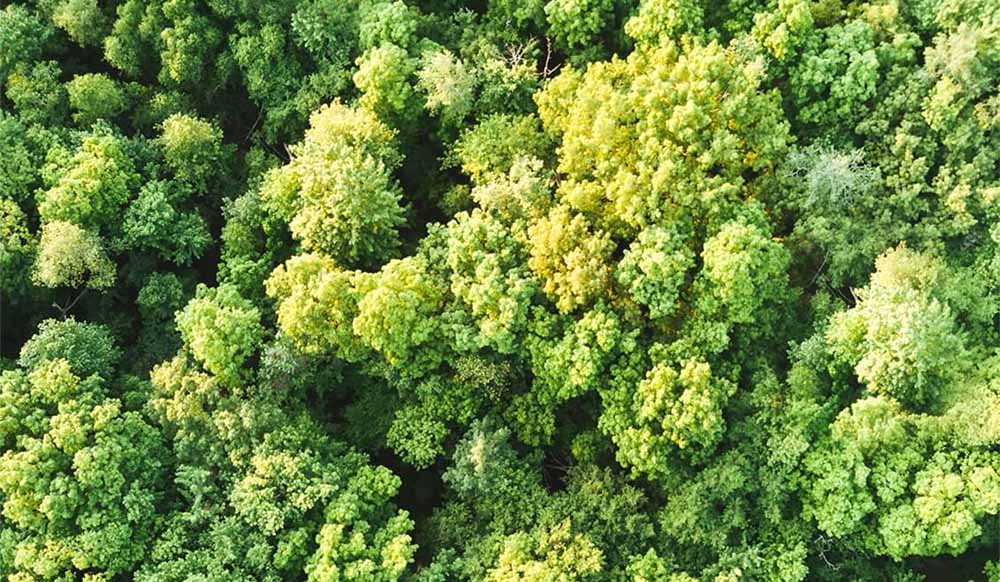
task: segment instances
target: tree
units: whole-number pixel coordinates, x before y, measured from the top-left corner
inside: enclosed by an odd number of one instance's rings
[[[853,366],[858,377],[872,393],[890,396],[909,408],[918,410],[934,406],[970,366],[964,340],[949,306],[940,299],[945,276],[942,265],[930,257],[917,254],[903,246],[880,257],[876,262],[876,271],[868,287],[858,292],[858,304],[852,309],[835,315],[827,331],[827,340],[835,357]]]
[[[261,194],[268,208],[288,222],[292,233],[306,249],[324,252],[345,266],[376,267],[393,256],[400,245],[396,230],[404,221],[401,194],[391,174],[399,159],[392,142],[393,133],[370,113],[362,109],[350,109],[337,102],[318,111],[311,119],[311,126],[304,141],[293,149],[294,158],[288,165],[273,171],[265,178]]]
[[[226,285],[210,289],[200,284],[194,297],[177,316],[177,326],[184,342],[196,359],[204,365],[206,369],[216,375],[223,381],[236,381],[240,376],[244,363],[258,348],[263,339],[264,331],[261,325],[259,310],[248,301],[242,298],[234,287]]]
[[[212,241],[204,218],[196,211],[179,212],[176,207],[190,195],[183,186],[177,186],[172,182],[152,181],[144,185],[126,210],[122,227],[122,241],[128,248],[149,250],[156,253],[165,260],[178,264],[188,264],[201,255]]]
[[[83,286],[93,289],[106,289],[114,284],[116,272],[115,264],[108,258],[101,240],[97,235],[69,222],[54,221],[46,224],[43,228],[32,278],[35,283],[48,287],[70,287],[75,288]]]
[[[877,555],[887,555],[897,559],[913,555],[957,554],[963,552],[982,533],[981,520],[1000,511],[995,501],[1000,486],[995,455],[966,449],[959,443],[944,445],[949,436],[934,429],[933,424],[900,412],[894,402],[878,397],[857,401],[833,423],[831,438],[806,459],[806,470],[817,479],[807,492],[806,511],[816,519],[821,529],[838,538],[850,537],[851,542]]]
[[[11,552],[14,561],[4,564],[4,575],[13,579],[58,580],[76,578],[92,580],[107,579],[132,570],[144,559],[156,527],[158,511],[163,500],[168,453],[161,433],[129,402],[134,400],[125,387],[143,385],[123,379],[112,380],[109,373],[118,353],[102,328],[70,321],[45,323],[37,336],[22,350],[22,368],[0,374],[0,409],[4,410],[0,436],[4,454],[0,458],[0,489],[4,496],[4,552]]]
[[[358,312],[353,322],[353,332],[384,357],[389,363],[398,368],[403,375],[416,378],[433,369],[443,360],[446,346],[442,324],[436,317],[442,308],[446,290],[429,272],[429,265],[419,256],[389,262],[370,282],[366,293],[358,302]]]
[[[583,580],[601,571],[602,555],[584,536],[570,534],[570,521],[549,530],[543,530],[537,533],[537,540],[524,533],[515,534],[506,538],[497,564],[488,574],[487,581],[498,582],[502,580],[514,580],[528,582],[547,580],[555,580],[569,582],[575,580]]]
[[[453,146],[451,156],[456,164],[476,183],[486,185],[494,178],[508,174],[519,158],[525,157],[544,158],[549,147],[548,141],[542,132],[537,117],[526,115],[517,116],[498,114],[489,116],[473,127],[465,130]]]
[[[81,126],[86,127],[101,119],[109,120],[122,113],[128,107],[128,102],[123,90],[114,80],[103,74],[85,74],[76,76],[67,85],[68,96],[70,105],[75,112],[73,116],[74,121]]]
[[[625,287],[636,302],[648,308],[650,317],[656,319],[671,315],[677,309],[680,291],[687,278],[687,274],[694,265],[694,257],[690,248],[685,245],[685,237],[674,227],[653,227],[643,230],[625,253],[615,272],[616,280]]]
[[[134,348],[136,353],[130,355],[129,360],[135,363],[137,368],[144,371],[169,358],[179,350],[182,344],[180,335],[175,326],[175,313],[183,308],[190,298],[192,284],[172,273],[162,273],[156,272],[149,275],[138,292],[136,300],[141,324],[141,329]]]
[[[566,313],[588,305],[605,293],[610,281],[610,269],[608,261],[614,245],[606,234],[592,233],[584,214],[573,215],[566,206],[557,206],[551,210],[548,216],[529,227],[528,234],[531,245],[531,254],[528,265],[543,282],[543,290],[551,297],[562,312]]]
[[[605,31],[609,22],[614,22],[614,3],[610,0],[600,0],[596,2],[582,2],[578,0],[550,0],[544,7],[549,30],[559,46],[569,53],[580,51],[586,55],[588,51],[602,40],[601,32]]]
[[[651,46],[659,43],[660,39],[669,39],[678,40],[682,34],[701,32],[704,18],[704,10],[698,3],[685,0],[675,0],[667,2],[644,0],[639,3],[637,13],[626,21],[624,29],[627,34],[638,42],[647,46]]]
[[[164,153],[164,158],[176,178],[188,184],[198,192],[204,192],[212,182],[212,178],[220,174],[225,170],[231,149],[223,145],[222,130],[209,121],[183,114],[173,114],[163,121],[161,134],[158,141]]]
[[[502,579],[584,579],[598,578],[621,579],[630,555],[649,544],[655,534],[653,524],[645,512],[648,500],[640,490],[624,483],[611,472],[591,466],[573,467],[566,477],[563,489],[550,493],[545,490],[537,469],[540,457],[533,453],[522,457],[510,445],[510,431],[492,420],[474,423],[456,447],[450,466],[443,474],[448,487],[446,501],[431,519],[430,539],[444,549],[425,572],[431,581],[436,569],[449,571],[456,580]],[[518,504],[510,504],[509,499],[518,499]]]
[[[64,320],[48,319],[39,324],[36,334],[22,346],[18,363],[24,370],[33,370],[41,366],[47,360],[62,360],[68,363],[70,371],[79,378],[86,379],[95,374],[105,381],[111,381],[121,354],[107,328],[98,324],[80,323],[72,317]]]
[[[358,314],[359,284],[366,279],[354,273],[340,270],[333,261],[319,255],[297,255],[274,270],[266,284],[268,295],[279,302],[276,310],[278,326],[299,348],[308,353],[318,353],[333,351],[346,360],[356,360],[368,353],[365,347],[354,334],[353,323]]]
[[[945,570],[963,580],[996,578],[994,521],[1000,511],[1000,294],[1000,8],[995,0],[719,0],[114,0],[12,0],[0,9],[0,577],[15,582],[278,582],[302,580],[465,582],[507,580],[916,582]]]
[[[868,287],[857,291],[857,306],[835,313],[818,333],[815,346],[829,371],[834,391],[860,390],[860,396],[832,418],[828,432],[804,459],[804,469],[811,482],[803,491],[805,511],[824,532],[850,546],[897,559],[915,555],[957,554],[978,543],[982,519],[999,511],[993,502],[997,488],[995,455],[987,450],[995,436],[991,430],[968,428],[989,426],[978,415],[991,414],[996,398],[990,378],[993,362],[985,361],[978,372],[970,359],[978,348],[965,342],[979,334],[975,310],[991,304],[938,257],[901,246],[880,256]]]
[[[39,195],[38,211],[43,221],[67,221],[83,227],[99,228],[116,220],[121,210],[127,203],[133,190],[138,184],[139,178],[132,161],[125,151],[122,140],[102,131],[85,136],[79,149],[52,170],[54,179],[50,187]]]
[[[419,109],[418,93],[413,90],[410,78],[418,69],[418,61],[409,55],[406,49],[390,42],[366,50],[356,61],[358,69],[353,78],[354,83],[362,94],[360,104],[374,113],[381,119],[391,120],[406,119],[414,115]]]
[[[31,265],[33,261],[37,246],[37,242],[28,230],[24,213],[12,199],[0,199],[0,271],[5,274],[0,290],[16,295],[27,290],[30,284]]]
[[[295,578],[398,580],[414,556],[409,534],[412,524],[405,512],[397,511],[390,501],[399,487],[399,480],[384,468],[368,466],[366,457],[329,438],[323,427],[310,416],[298,392],[282,390],[262,372],[260,385],[214,377],[197,369],[183,353],[152,371],[153,396],[150,407],[169,433],[177,456],[178,498],[150,552],[150,560],[138,571],[137,579],[147,582],[164,582],[204,576],[241,580]]]
[[[0,150],[3,154],[0,163],[0,184],[3,188],[5,200],[20,204],[27,200],[42,181],[41,170],[49,140],[53,137],[51,133],[35,126],[27,126],[16,117],[0,112]]]
[[[392,513],[389,501],[399,488],[399,479],[383,468],[362,467],[352,478],[343,492],[326,509],[326,520],[317,537],[318,548],[306,568],[308,580],[374,580],[380,582],[389,582],[401,579],[414,558],[415,548],[408,533],[413,524],[405,512]]]
[[[669,222],[696,224],[725,219],[741,194],[761,187],[784,154],[789,134],[775,93],[755,91],[764,81],[762,63],[712,43],[704,45],[689,40],[682,44],[672,42],[635,51],[626,59],[593,64],[584,74],[571,69],[564,71],[535,97],[545,130],[560,140],[559,170],[564,176],[557,195],[576,210],[591,214],[616,235],[631,235],[647,226]]]
[[[0,78],[5,79],[17,65],[34,61],[40,57],[53,32],[51,27],[25,6],[18,4],[7,4],[0,13],[0,45]]]
[[[422,58],[421,67],[418,73],[418,86],[426,94],[425,107],[433,113],[440,114],[442,119],[458,125],[473,107],[473,93],[477,79],[467,69],[463,62],[446,50],[425,53]]]
[[[56,5],[52,14],[52,21],[67,33],[74,42],[84,47],[98,45],[105,35],[110,21],[96,0],[64,0]]]
[[[466,305],[477,322],[479,333],[477,340],[478,347],[489,346],[501,353],[515,353],[526,330],[531,304],[538,291],[539,281],[525,267],[528,252],[523,244],[511,240],[510,232],[502,223],[486,213],[474,209],[472,214],[460,214],[450,223],[448,231],[448,265],[451,271],[451,293]]]
[[[7,77],[6,93],[21,118],[26,122],[60,126],[68,115],[68,105],[69,101],[67,87],[60,83],[62,71],[57,61],[42,61],[27,66],[22,64]]]

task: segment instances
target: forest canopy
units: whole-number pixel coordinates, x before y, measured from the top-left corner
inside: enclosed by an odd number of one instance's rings
[[[1000,3],[982,0],[7,0],[0,9],[0,578],[14,582],[638,582],[1000,581]]]

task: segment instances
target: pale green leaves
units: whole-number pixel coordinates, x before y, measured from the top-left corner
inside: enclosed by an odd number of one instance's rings
[[[651,46],[659,43],[660,39],[668,39],[678,40],[681,34],[700,30],[704,16],[704,9],[699,3],[689,0],[644,0],[639,3],[637,13],[626,21],[624,29],[626,33],[637,41],[646,45]]]
[[[302,188],[300,192],[305,208],[289,224],[293,233],[302,240],[307,249],[320,251],[348,265],[369,265],[378,264],[394,254],[398,245],[396,230],[404,221],[400,205],[401,193],[393,183],[384,164],[354,151],[339,158],[335,164],[312,164],[300,159],[299,167],[302,172]]]
[[[983,519],[1000,511],[1000,459],[989,449],[996,438],[996,430],[986,418],[995,407],[996,397],[992,383],[993,362],[987,360],[978,373],[972,357],[976,353],[964,328],[978,319],[968,311],[971,303],[985,303],[972,286],[939,258],[901,246],[880,256],[868,286],[855,292],[857,305],[832,317],[823,337],[835,362],[851,369],[870,395],[841,412],[831,427],[830,437],[805,457],[805,468],[814,478],[806,491],[807,511],[824,531],[871,552],[899,559],[914,555],[959,554],[981,535]]]
[[[543,283],[542,289],[555,303],[561,312],[567,313],[588,305],[602,295],[611,283],[609,259],[614,246],[608,235],[592,228],[583,214],[574,214],[564,205],[552,209],[548,215],[529,227],[530,255],[528,265]]]
[[[3,517],[16,546],[16,559],[1,574],[12,579],[34,580],[107,579],[132,570],[144,556],[154,531],[157,503],[162,494],[164,462],[167,455],[160,432],[148,424],[139,413],[126,410],[121,401],[110,398],[103,379],[96,375],[82,380],[71,371],[70,363],[62,359],[42,359],[27,376],[21,370],[0,375],[0,406],[5,420],[0,425],[0,442],[9,443],[0,459],[0,487],[5,499]],[[87,349],[87,338],[79,337],[82,343],[55,350],[73,357],[80,371],[81,355],[69,352]],[[94,358],[101,359],[100,346],[95,344]],[[92,330],[78,326],[74,329],[86,335]],[[53,328],[42,331],[49,336]]]
[[[86,74],[76,76],[67,85],[70,106],[75,110],[73,117],[74,121],[81,126],[86,127],[99,120],[110,120],[124,111],[128,105],[128,100],[121,86],[114,80],[103,74]]]
[[[761,226],[744,221],[726,223],[720,231],[705,242],[702,254],[704,264],[701,275],[708,294],[701,299],[707,311],[723,308],[728,320],[734,323],[750,323],[761,319],[760,309],[769,300],[782,300],[787,287],[788,251],[776,241],[772,240]]]
[[[55,221],[44,225],[32,279],[38,284],[48,287],[70,287],[74,288],[84,286],[94,289],[106,289],[115,283],[116,266],[107,255],[101,240],[97,235],[69,222]]]
[[[119,211],[129,200],[132,188],[137,184],[139,177],[119,138],[101,133],[87,135],[76,153],[61,167],[55,169],[58,177],[53,186],[40,194],[38,208],[43,221],[65,220],[87,227],[98,227],[117,220]]]
[[[963,450],[961,443],[948,442],[950,435],[937,432],[932,418],[905,414],[896,404],[881,398],[871,398],[857,402],[839,416],[832,428],[832,438],[807,457],[805,467],[813,479],[807,493],[807,511],[815,517],[821,529],[875,553],[899,559],[908,556],[963,552],[982,531],[981,520],[1000,511],[1000,462],[993,453]]]
[[[603,553],[584,535],[572,533],[571,522],[567,520],[559,525],[531,533],[519,532],[506,538],[497,563],[490,571],[487,578],[487,582],[571,582],[587,580],[602,570]]]
[[[177,178],[200,190],[204,190],[213,175],[220,174],[227,161],[228,148],[223,145],[223,137],[221,129],[215,124],[197,117],[181,114],[174,114],[163,121],[161,134],[157,141],[164,153],[165,160]]]
[[[429,265],[420,257],[409,257],[388,263],[373,280],[371,288],[358,303],[358,315],[353,323],[354,332],[369,345],[382,354],[389,363],[399,367],[401,372],[409,376],[417,377],[440,364],[446,352],[447,344],[439,317],[445,298],[446,288],[429,273]]]
[[[757,91],[765,76],[760,60],[749,60],[714,43],[703,46],[693,43],[679,45],[669,42],[654,49],[634,51],[628,59],[592,64],[584,74],[567,69],[534,96],[546,131],[561,138],[559,171],[564,174],[558,195],[574,208],[597,216],[617,234],[629,235],[650,225],[723,214],[741,197],[747,179],[764,175],[776,165],[788,142],[787,128],[776,94]]]
[[[605,412],[601,419],[601,426],[608,432],[617,445],[617,457],[621,462],[637,471],[655,476],[665,473],[676,456],[697,460],[705,459],[714,451],[725,429],[723,410],[729,399],[735,393],[736,387],[728,378],[714,376],[709,363],[689,359],[674,366],[668,361],[660,362],[650,369],[631,395],[623,392],[607,393]]]
[[[197,291],[196,297],[177,316],[177,325],[185,344],[191,351],[192,355],[210,371],[224,381],[233,382],[240,378],[243,366],[248,357],[255,352],[263,340],[264,330],[260,322],[260,312],[250,302],[242,298],[234,287],[226,285],[211,289],[201,285]]]
[[[381,264],[396,254],[399,244],[397,228],[404,222],[400,191],[391,173],[399,159],[392,145],[392,132],[364,109],[348,109],[337,102],[318,111],[311,119],[312,126],[301,144],[293,149],[293,160],[287,165],[268,174],[261,193],[266,205],[276,214],[289,222],[290,229],[306,249],[321,252],[347,267],[373,267]]]
[[[608,22],[612,15],[614,4],[612,0],[550,0],[544,7],[545,14],[552,34],[559,43],[568,48],[586,49],[595,44],[595,39]]]
[[[616,268],[615,275],[617,281],[627,289],[636,302],[648,308],[650,317],[656,319],[671,315],[676,308],[680,292],[688,277],[688,272],[694,265],[694,255],[676,228],[651,227],[642,231],[626,252],[623,258]]]
[[[858,291],[859,302],[855,308],[837,315],[831,322],[826,336],[835,356],[854,366],[858,378],[867,383],[870,392],[893,397],[911,409],[920,410],[934,406],[969,365],[963,335],[956,326],[954,314],[948,304],[942,301],[944,281],[943,266],[931,258],[901,247],[880,257],[876,263],[876,272],[869,287]]]
[[[365,466],[361,468],[348,482],[343,490],[331,501],[326,510],[326,521],[316,538],[318,547],[306,568],[308,582],[393,582],[402,578],[413,559],[416,549],[409,534],[414,524],[405,511],[392,512],[389,500],[398,492],[400,480],[385,468]]]
[[[709,447],[718,441],[724,427],[722,416],[722,406],[733,391],[732,386],[712,386],[711,367],[704,362],[688,361],[677,371],[661,364],[652,368],[638,388],[636,397],[641,403],[638,412],[638,421],[659,423],[662,436],[683,449],[691,445]]]
[[[357,61],[358,69],[352,78],[361,94],[359,104],[375,113],[380,119],[391,120],[405,119],[417,113],[419,106],[418,94],[414,89],[410,77],[418,70],[418,60],[409,55],[407,50],[391,43],[386,43],[365,52]]]
[[[541,130],[538,117],[526,115],[519,116],[499,114],[488,117],[475,126],[463,132],[453,146],[450,157],[477,184],[484,185],[507,174],[519,160],[526,158],[544,158],[549,145],[548,140]]]
[[[479,341],[484,345],[490,345],[502,354],[516,352],[517,341],[526,326],[530,304],[538,288],[538,282],[524,266],[528,251],[522,245],[513,241],[509,230],[485,213],[474,211],[471,215],[462,213],[448,227],[448,265],[451,270],[451,292],[468,306],[479,325]]]
[[[341,357],[350,361],[358,359],[369,351],[354,335],[353,322],[358,312],[358,301],[362,293],[356,286],[364,281],[364,277],[339,269],[332,260],[318,255],[309,254],[297,256],[275,269],[266,283],[267,294],[279,302],[277,308],[278,326],[299,348],[309,353],[321,353],[332,350]]]
[[[469,71],[462,61],[446,50],[425,53],[422,58],[421,67],[418,73],[418,87],[426,94],[425,108],[433,113],[441,114],[442,119],[458,124],[472,110],[476,81],[475,76]]]

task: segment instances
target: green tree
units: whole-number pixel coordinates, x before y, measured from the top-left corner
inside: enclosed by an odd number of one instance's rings
[[[86,127],[99,120],[110,120],[125,111],[128,106],[127,96],[116,81],[103,74],[85,74],[76,76],[67,84],[69,103],[74,112],[73,117],[74,121],[81,126]]]
[[[934,406],[968,370],[972,364],[961,332],[945,296],[947,272],[942,264],[929,256],[917,254],[903,246],[881,256],[876,262],[876,271],[868,287],[857,292],[858,304],[850,310],[836,314],[831,320],[827,333],[827,341],[835,357],[853,367],[859,380],[865,383],[871,393],[892,397],[909,408],[918,410]]]
[[[51,186],[39,194],[38,211],[43,221],[67,221],[84,227],[97,228],[116,221],[139,181],[133,162],[126,152],[121,139],[102,131],[85,136],[79,149],[52,169],[55,178]]]
[[[185,188],[173,182],[151,181],[143,185],[125,212],[122,228],[122,241],[127,248],[153,251],[165,260],[178,264],[188,264],[200,256],[212,241],[205,219],[196,211],[179,211],[177,207],[191,194]]]
[[[5,79],[16,66],[38,60],[54,32],[51,27],[28,8],[20,4],[12,4],[5,5],[0,14],[0,62],[0,78]]]
[[[79,322],[72,317],[65,320],[46,319],[38,327],[36,334],[22,346],[18,362],[21,367],[27,370],[32,370],[40,366],[47,360],[63,360],[69,364],[71,372],[79,378],[86,379],[93,375],[97,375],[105,381],[111,381],[121,354],[107,328],[101,325]]]
[[[277,322],[281,332],[291,339],[299,348],[308,353],[320,353],[332,350],[345,360],[356,360],[366,354],[365,347],[354,334],[353,323],[358,314],[359,286],[365,279],[357,274],[339,269],[333,261],[319,255],[297,255],[274,270],[266,284],[268,295],[277,300]]]
[[[25,215],[18,205],[11,199],[0,199],[0,269],[5,275],[0,286],[0,290],[15,295],[25,292],[30,285],[31,268],[37,248],[37,242],[28,229]]]
[[[67,33],[72,40],[81,46],[98,46],[105,35],[110,24],[110,20],[101,7],[97,0],[63,0],[56,4],[52,13],[52,21]]]
[[[498,582],[504,580],[514,580],[528,582],[539,582],[543,580],[554,580],[569,582],[575,580],[585,580],[601,571],[602,561],[602,553],[588,540],[579,534],[573,535],[570,530],[570,522],[568,521],[549,530],[542,530],[533,536],[523,533],[513,534],[504,540],[503,549],[494,568],[488,573],[487,580],[491,582]]]
[[[442,119],[453,124],[460,124],[463,119],[472,109],[476,79],[461,60],[457,58],[450,52],[445,49],[426,53],[422,56],[420,69],[418,73],[418,87],[426,94],[425,108],[432,112],[440,115]]]
[[[314,113],[304,141],[293,149],[294,158],[289,164],[268,174],[262,186],[261,196],[269,209],[288,222],[292,233],[308,249],[322,252],[348,267],[376,267],[392,257],[399,247],[397,228],[404,222],[401,193],[391,173],[399,159],[393,144],[393,133],[365,109],[351,109],[334,102]]]
[[[68,94],[67,87],[60,83],[62,71],[57,61],[41,61],[28,66],[22,65],[7,77],[6,90],[7,96],[13,104],[21,119],[27,122],[54,125],[62,125],[68,114]]]
[[[116,267],[107,254],[101,239],[95,234],[69,222],[55,221],[47,224],[43,227],[32,278],[35,283],[47,287],[70,287],[75,288],[83,286],[93,289],[106,289],[115,284]]]
[[[408,54],[406,49],[389,42],[365,51],[356,61],[358,69],[353,78],[354,83],[362,95],[359,101],[361,105],[374,113],[381,119],[391,120],[406,119],[416,114],[420,106],[418,93],[414,90],[410,77],[418,71],[419,62]]]
[[[96,373],[82,378],[73,372],[102,371],[113,363],[112,346],[97,328],[70,322],[47,324],[35,341],[45,341],[47,336],[57,336],[61,344],[25,348],[21,362],[32,367],[4,372],[0,378],[0,407],[5,411],[0,436],[4,451],[0,461],[0,489],[4,496],[3,512],[6,549],[13,552],[13,562],[4,565],[4,575],[13,580],[109,579],[132,570],[144,559],[155,530],[164,493],[168,454],[161,433],[138,411],[129,407],[130,395]],[[73,358],[72,364],[61,356]]]
[[[198,192],[204,192],[215,177],[226,172],[230,149],[223,145],[223,137],[221,129],[211,122],[185,114],[173,114],[163,121],[161,134],[158,141],[163,151],[165,160],[176,178],[188,184]]]
[[[192,355],[210,371],[224,381],[236,381],[240,376],[245,362],[258,348],[263,340],[264,330],[260,322],[260,311],[248,301],[242,298],[234,287],[226,285],[211,289],[200,284],[195,296],[182,311],[177,312],[177,326],[185,344],[190,350]]]
[[[606,233],[593,232],[585,216],[581,214],[574,214],[565,206],[557,206],[551,210],[548,216],[533,224],[528,231],[531,252],[528,265],[543,282],[543,289],[553,300],[561,311],[565,313],[587,306],[607,292],[611,277],[609,261],[614,246]]]
[[[321,424],[312,419],[295,393],[280,389],[273,376],[261,373],[261,384],[226,381],[227,390],[220,389],[219,379],[195,369],[184,354],[152,370],[152,410],[172,437],[177,457],[176,479],[179,497],[137,578],[149,582],[181,581],[192,576],[241,580],[297,578],[397,580],[404,574],[415,552],[408,533],[413,525],[406,513],[396,510],[390,501],[399,487],[399,480],[384,468],[368,466],[366,457],[329,438]]]

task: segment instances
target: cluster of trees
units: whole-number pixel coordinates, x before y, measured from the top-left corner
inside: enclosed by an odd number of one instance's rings
[[[557,582],[921,581],[947,571],[955,578],[1000,581],[1000,146],[1000,6],[993,0],[488,0],[467,4],[458,0],[12,0],[0,8],[0,575],[11,582],[237,582],[264,581]]]

